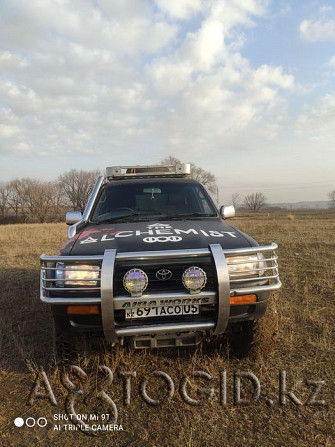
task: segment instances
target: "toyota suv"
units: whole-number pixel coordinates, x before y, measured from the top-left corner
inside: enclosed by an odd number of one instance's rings
[[[100,333],[112,346],[127,341],[135,348],[151,348],[195,345],[204,339],[219,337],[228,331],[232,334],[232,343],[244,352],[248,352],[252,342],[254,323],[263,316],[266,310],[270,292],[280,288],[275,242],[262,247],[251,237],[225,222],[236,213],[233,206],[222,206],[219,210],[202,184],[191,178],[191,167],[188,163],[174,166],[127,166],[106,168],[106,174],[98,177],[83,214],[76,211],[67,213],[66,220],[69,238],[57,256],[41,255],[41,300],[51,305],[54,321],[54,343],[58,354],[63,355],[85,333],[88,341]]]

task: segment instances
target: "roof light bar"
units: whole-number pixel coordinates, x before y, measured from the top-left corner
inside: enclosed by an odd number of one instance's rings
[[[106,174],[107,178],[119,179],[123,178],[146,177],[157,177],[172,176],[185,177],[191,175],[191,165],[188,163],[184,164],[168,165],[135,166],[122,166],[106,167]]]

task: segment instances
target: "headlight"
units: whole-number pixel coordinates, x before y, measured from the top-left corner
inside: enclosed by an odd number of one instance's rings
[[[140,296],[145,289],[147,288],[148,282],[148,278],[146,274],[143,270],[137,269],[131,269],[124,275],[123,280],[123,284],[125,289],[133,296]]]
[[[184,272],[182,277],[182,281],[185,288],[187,288],[190,292],[191,293],[195,293],[200,292],[201,289],[205,287],[207,281],[207,277],[205,271],[200,268],[196,266],[194,266],[187,268]]]
[[[63,263],[57,263],[55,272],[56,280],[56,285],[60,287],[69,286],[96,286],[98,282],[100,268],[96,265],[84,265],[78,264],[70,265],[66,265]]]
[[[227,258],[228,268],[229,273],[231,278],[241,277],[258,276],[262,276],[264,273],[265,263],[263,254],[259,253],[258,254],[246,256],[236,256]]]

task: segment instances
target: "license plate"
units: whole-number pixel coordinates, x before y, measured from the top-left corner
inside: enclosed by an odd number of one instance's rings
[[[155,317],[167,316],[184,315],[188,315],[199,314],[199,305],[185,305],[183,306],[170,306],[154,307],[132,308],[125,310],[125,319],[133,319]]]

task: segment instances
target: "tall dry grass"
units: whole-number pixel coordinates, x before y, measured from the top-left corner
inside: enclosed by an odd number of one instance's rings
[[[108,408],[100,403],[96,396],[97,391],[103,387],[116,404],[119,411],[119,423],[124,427],[124,432],[109,432],[94,439],[77,431],[54,430],[53,414],[64,413],[67,391],[61,382],[59,369],[55,366],[52,354],[52,321],[48,307],[39,301],[39,255],[43,252],[55,255],[66,237],[65,224],[19,225],[0,227],[0,277],[1,315],[0,319],[1,399],[0,421],[2,445],[70,445],[77,441],[82,445],[155,446],[241,446],[258,445],[274,446],[293,445],[334,446],[334,381],[335,377],[334,344],[335,297],[335,213],[319,213],[295,213],[294,219],[289,219],[285,213],[275,213],[265,218],[260,214],[234,219],[231,223],[254,237],[261,243],[277,242],[281,279],[284,287],[272,297],[267,314],[262,320],[253,351],[248,358],[241,360],[231,357],[224,342],[206,343],[196,348],[174,350],[130,351],[119,347],[85,357],[80,355],[75,363],[87,373],[87,378],[80,380],[72,375],[73,381],[83,387],[84,394],[76,396],[75,407],[77,413],[107,413]],[[261,384],[261,399],[242,406],[234,402],[234,372],[249,371],[257,376]],[[157,407],[150,406],[140,397],[139,386],[142,380],[149,376],[148,394],[156,398],[163,397],[167,389],[163,382],[149,374],[158,369],[166,372],[173,380],[176,388],[173,399]],[[59,406],[52,406],[47,399],[36,399],[32,406],[26,405],[37,372],[43,367],[46,372]],[[304,404],[298,407],[291,402],[284,406],[279,404],[279,370],[287,370],[287,388],[292,390]],[[46,428],[16,428],[12,422],[17,416],[46,417],[49,423]],[[136,370],[136,378],[132,378],[130,406],[123,405],[123,381],[117,373]],[[201,406],[190,406],[181,399],[178,387],[185,375],[189,375],[188,390],[193,399],[204,398]],[[325,381],[318,398],[325,401],[324,405],[306,405],[313,387],[306,384],[306,380]],[[227,377],[227,405],[220,405],[220,376],[225,370]],[[108,384],[99,371],[99,365],[106,365],[114,374],[113,384]],[[212,376],[212,381],[192,378],[193,371],[203,370]],[[253,390],[251,382],[244,379],[242,396],[250,398]],[[212,401],[205,398],[199,387],[216,389]]]

